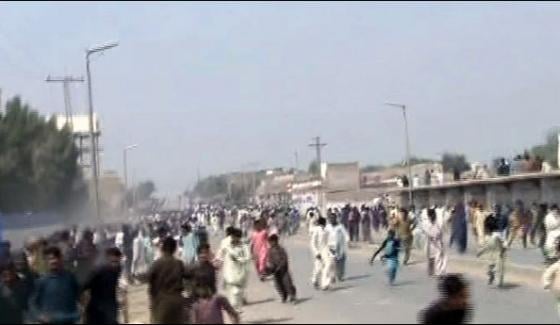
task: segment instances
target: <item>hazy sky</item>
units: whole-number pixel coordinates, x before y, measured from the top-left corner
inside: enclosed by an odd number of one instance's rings
[[[136,142],[141,146],[130,155],[131,172],[135,179],[154,179],[162,193],[180,192],[195,181],[197,165],[202,175],[242,169],[247,163],[258,162],[261,167],[294,166],[294,150],[299,152],[301,167],[308,164],[315,152],[306,145],[318,134],[328,143],[323,155],[327,161],[359,161],[363,163],[387,163],[400,160],[404,155],[403,118],[397,110],[382,105],[387,100],[408,103],[413,155],[435,157],[447,149],[466,153],[473,160],[489,160],[496,155],[508,155],[542,140],[547,128],[560,124],[560,5],[552,3],[529,4],[319,3],[204,3],[178,4],[119,3],[79,4],[0,3],[0,85],[5,97],[18,94],[43,113],[63,112],[62,86],[43,82],[47,74],[85,75],[84,48],[111,40],[119,40],[121,45],[93,61],[94,103],[102,121],[103,168],[122,170],[122,147]],[[86,85],[72,87],[75,112],[86,112]]]

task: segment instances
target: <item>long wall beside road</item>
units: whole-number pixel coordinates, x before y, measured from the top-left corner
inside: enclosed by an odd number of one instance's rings
[[[415,205],[419,207],[424,207],[432,205],[451,205],[461,202],[467,202],[474,200],[485,204],[489,206],[496,204],[511,204],[517,200],[521,200],[526,204],[536,203],[560,204],[560,172],[552,173],[536,173],[476,180],[468,180],[433,186],[422,186],[413,189],[413,200]],[[405,206],[409,205],[407,188],[391,189],[388,194],[397,202]]]

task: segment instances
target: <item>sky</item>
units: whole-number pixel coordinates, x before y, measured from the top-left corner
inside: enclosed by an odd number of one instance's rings
[[[388,101],[404,103],[408,108],[412,155],[436,158],[446,151],[465,153],[471,161],[488,161],[497,156],[509,156],[543,140],[547,129],[560,124],[560,3],[320,3],[212,2],[168,3],[0,3],[0,84],[3,99],[18,95],[43,114],[63,113],[62,85],[45,83],[47,74],[85,76],[85,48],[117,40],[121,45],[92,60],[94,107],[101,119],[103,168],[122,172],[122,149],[129,144],[140,144],[128,157],[132,182],[152,178],[161,193],[178,193],[195,184],[198,170],[202,176],[230,171],[295,165],[294,153],[298,151],[300,168],[306,168],[316,152],[307,146],[316,135],[327,143],[322,155],[329,162],[359,161],[362,165],[393,163],[404,159],[405,143],[402,115],[397,109],[383,105]],[[76,113],[87,112],[86,86],[72,85],[73,108]]]

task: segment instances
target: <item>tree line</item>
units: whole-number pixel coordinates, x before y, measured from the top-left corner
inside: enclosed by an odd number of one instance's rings
[[[77,162],[78,150],[75,145],[70,130],[66,128],[59,130],[54,119],[48,119],[41,115],[18,97],[14,97],[6,103],[4,113],[0,113],[0,212],[13,212],[40,211],[60,208],[75,197],[79,191],[82,195],[85,186],[82,180],[82,176]]]

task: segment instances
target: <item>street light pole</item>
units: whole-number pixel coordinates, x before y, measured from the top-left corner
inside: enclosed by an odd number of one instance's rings
[[[408,185],[409,199],[409,205],[414,205],[413,198],[413,182],[412,175],[410,145],[410,141],[408,123],[406,105],[402,104],[389,103],[385,103],[386,105],[401,108],[403,115],[405,132],[406,150],[406,161],[408,169],[408,179],[409,187]]]
[[[94,129],[94,115],[92,89],[92,82],[90,64],[90,57],[92,54],[102,52],[111,48],[118,46],[118,43],[111,43],[86,50],[86,70],[87,76],[88,98],[89,131],[90,135],[91,166],[94,186],[95,208],[97,219],[102,222],[100,211],[99,188],[99,175],[97,151],[97,144],[96,133],[99,131]]]

